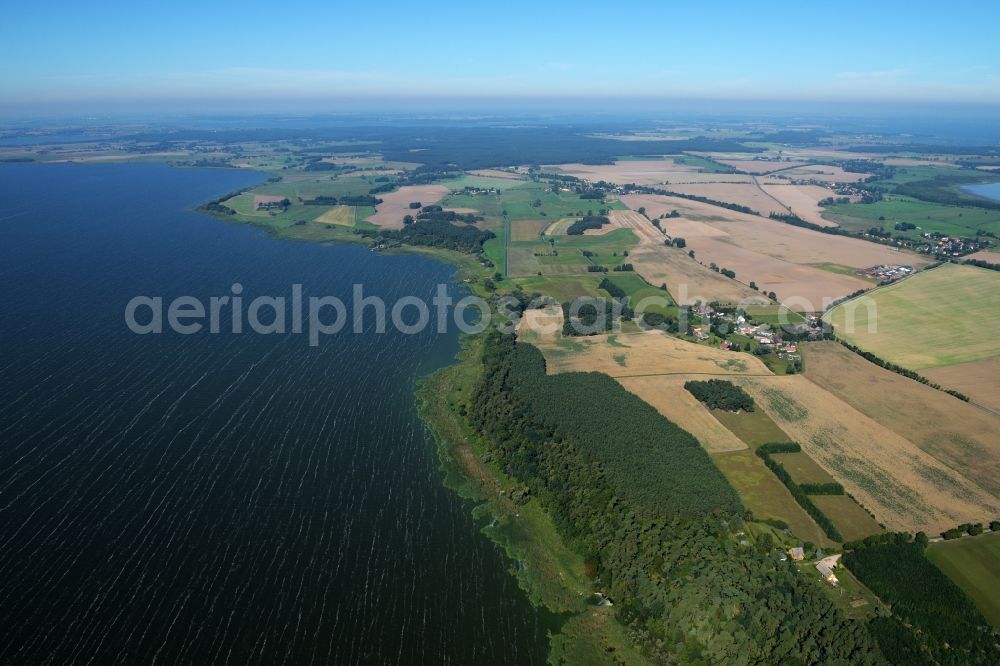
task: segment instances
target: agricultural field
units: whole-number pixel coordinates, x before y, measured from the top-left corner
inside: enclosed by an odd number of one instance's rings
[[[758,304],[751,304],[746,306],[745,311],[747,315],[749,315],[753,322],[784,326],[791,324],[805,323],[806,319],[801,314],[779,304],[770,304],[766,305]]]
[[[982,250],[966,257],[967,259],[971,259],[983,261],[990,263],[1000,264],[1000,252],[986,250]]]
[[[727,166],[749,174],[765,174],[788,168],[790,164],[786,162],[774,160],[754,159],[717,159],[716,161]]]
[[[922,266],[929,262],[928,258],[854,238],[827,235],[776,221],[682,198],[651,195],[628,195],[621,198],[633,210],[643,206],[649,215],[656,216],[676,210],[681,218],[667,218],[661,224],[669,235],[683,237],[702,263],[710,263],[735,271],[737,280],[746,283],[754,281],[762,291],[775,291],[781,301],[795,299],[799,301],[790,307],[797,310],[822,310],[825,299],[832,300],[870,286],[869,282],[849,273],[854,269],[860,269],[883,263]]]
[[[987,359],[921,370],[921,374],[931,381],[950,389],[955,390],[967,396],[976,403],[991,410],[1000,416],[1000,356]]]
[[[760,444],[792,441],[788,434],[779,427],[763,409],[758,408],[754,411],[735,413],[717,409],[711,410],[715,418],[755,451]],[[860,505],[847,495],[833,496],[809,495],[811,499],[834,524],[847,541],[883,531],[881,527]],[[781,463],[796,483],[830,483],[836,480],[803,451],[794,453],[772,454],[774,460]],[[734,484],[746,484],[749,477],[756,479],[756,475],[747,476],[755,465],[769,474],[784,488],[780,481],[755,454],[756,463],[746,460],[738,462],[743,474],[734,476],[731,480]],[[742,497],[746,495],[753,498],[760,492],[759,488],[736,486]],[[731,468],[736,464],[736,459],[728,461]],[[794,506],[806,515],[796,502]],[[819,529],[809,518],[813,529]]]
[[[677,309],[674,305],[672,300],[667,292],[661,288],[652,286],[639,276],[634,273],[626,272],[613,272],[605,275],[606,279],[624,292],[629,299],[629,303],[632,308],[642,312],[654,312],[662,314],[671,314],[676,315]],[[664,298],[668,299],[666,306],[662,302]]]
[[[748,450],[725,453],[713,454],[712,459],[726,478],[737,490],[743,503],[753,514],[755,520],[780,520],[785,522],[796,537],[823,547],[832,548],[838,546],[828,538],[811,518],[796,502],[789,491],[756,454]]]
[[[685,382],[691,379],[690,375],[671,376],[667,375],[653,376],[617,377],[617,381],[627,390],[636,395],[649,404],[671,421],[679,425],[696,437],[705,450],[713,454],[747,449],[747,445],[738,438],[714,417],[713,413],[700,404],[696,398],[683,388]]]
[[[670,157],[665,159],[621,160],[609,165],[568,164],[543,166],[542,171],[546,173],[558,173],[592,181],[605,181],[618,184],[634,183],[641,185],[657,185],[673,174],[697,172],[701,170],[701,165],[679,163]]]
[[[993,495],[1000,496],[1000,415],[993,414],[961,401],[945,393],[877,366],[834,341],[804,343],[801,347],[805,360],[805,377],[881,425],[906,439],[950,468],[961,471],[968,478]],[[1000,369],[994,362],[993,384],[1000,375]]]
[[[760,444],[789,441],[788,435],[777,426],[774,422],[763,410],[757,409],[752,412],[743,412],[737,413],[719,409],[711,409],[712,415],[735,435],[755,450]]]
[[[384,202],[376,206],[376,213],[365,220],[370,223],[386,229],[400,229],[404,226],[403,219],[404,215],[417,213],[408,204],[418,202],[425,206],[436,204],[449,193],[448,187],[438,184],[428,185],[410,185],[401,187],[394,191],[377,195]]]
[[[660,245],[641,245],[630,252],[630,261],[634,266],[636,272],[652,285],[666,284],[669,292],[678,304],[692,304],[698,301],[710,302],[715,301],[734,304],[743,302],[765,304],[769,302],[767,298],[744,284],[715,272],[687,255],[687,250]]]
[[[600,235],[548,236],[543,239],[536,234],[532,240],[519,241],[511,239],[508,249],[508,274],[513,277],[522,277],[537,275],[540,271],[543,276],[556,275],[586,275],[599,276],[599,273],[588,273],[588,266],[595,265],[604,266],[609,270],[629,260],[626,255],[638,242],[631,230],[623,228],[613,228]],[[513,230],[514,224],[525,224],[524,220],[511,224]],[[544,229],[540,223],[536,228]],[[544,219],[534,221],[544,223]]]
[[[985,231],[1000,235],[1000,211],[976,208],[969,206],[959,206],[931,203],[900,195],[887,194],[882,201],[869,204],[853,203],[827,206],[823,214],[824,218],[850,231],[865,231],[872,227],[879,227],[893,234],[915,239],[925,232],[934,232],[951,236],[975,236],[977,231]],[[894,229],[895,224],[908,223],[916,225],[916,229],[898,231]]]
[[[843,537],[845,541],[852,541],[885,531],[869,513],[850,497],[846,495],[811,495],[810,499],[834,524]]]
[[[498,200],[499,214],[505,213],[512,219],[548,219],[554,221],[564,217],[570,217],[589,212],[596,213],[600,208],[625,209],[619,202],[602,203],[600,200],[584,199],[574,192],[552,192],[547,184],[538,182],[527,182],[502,189]],[[455,195],[447,199],[446,205],[477,208],[477,201],[488,198],[498,199],[494,196],[479,195],[475,196]]]
[[[772,182],[769,177],[755,177],[749,174],[706,172],[675,173],[670,175],[663,181],[663,189],[674,190],[676,185],[743,184],[753,184],[756,180],[762,182]],[[781,182],[777,179],[773,179],[773,182]]]
[[[334,224],[349,227],[354,227],[357,220],[356,208],[352,206],[337,205],[315,218],[316,222],[328,224]]]
[[[565,236],[568,229],[573,223],[580,219],[579,217],[565,217],[553,222],[546,221],[546,226],[543,232],[545,236]]]
[[[780,175],[789,179],[802,180],[810,180],[831,183],[853,183],[861,181],[869,177],[870,174],[846,172],[839,166],[810,164],[788,169],[781,169]]]
[[[963,538],[930,544],[926,551],[926,556],[972,599],[979,609],[995,628],[1000,629],[1000,597],[997,593],[1000,588],[1000,533],[990,533],[974,537]]]
[[[805,453],[800,451],[795,453],[772,454],[773,458],[782,464],[796,483],[828,483],[836,480]]]
[[[824,208],[819,205],[820,201],[835,195],[833,191],[824,187],[816,185],[797,185],[789,183],[777,184],[767,184],[761,183],[761,187],[769,195],[779,202],[785,210],[776,212],[783,213],[790,213],[808,222],[821,226],[836,226],[836,224],[824,218]]]
[[[760,360],[748,354],[727,351],[686,341],[659,331],[646,331],[635,333],[610,334],[564,338],[547,345],[543,344],[539,346],[547,360],[549,374],[580,371],[584,372],[593,371],[605,373],[614,378],[651,375],[768,376],[772,374]]]
[[[620,211],[614,210],[609,212],[610,225],[605,225],[604,229],[612,229],[619,228],[631,230],[636,236],[641,244],[662,245],[665,238],[664,233],[659,229],[645,216],[631,210]]]
[[[995,333],[1000,325],[1000,272],[969,266],[946,264],[837,306],[825,315],[825,319],[833,324],[836,335],[880,358],[917,371],[925,369],[1000,357],[1000,338]]]
[[[512,220],[510,226],[510,239],[512,242],[533,241],[539,240],[544,230],[550,226],[550,222],[546,220],[530,219],[532,220]]]
[[[684,382],[694,377],[742,374],[770,374],[766,367],[755,357],[693,344],[657,331],[613,334],[564,339],[561,335],[562,311],[556,307],[543,310],[528,310],[519,325],[519,339],[536,345],[544,354],[549,374],[580,371],[596,371],[612,376],[629,391],[637,395],[670,419],[693,434],[708,451],[715,453],[745,449],[747,445],[721,423],[683,387]]]
[[[598,273],[579,273],[581,274],[561,275],[531,276],[511,279],[515,284],[528,294],[542,294],[550,297],[561,303],[580,297],[606,297],[607,293],[597,288],[603,276]]]
[[[940,461],[911,442],[801,375],[762,377],[734,376],[731,381],[739,384],[755,398],[758,408],[763,409],[790,438],[800,444],[804,452],[824,469],[883,524],[893,530],[938,532],[960,523],[986,520],[1000,512],[1000,499],[971,480],[963,470],[959,471]]]
[[[788,210],[785,206],[755,183],[707,183],[703,184],[670,184],[670,190],[682,194],[704,197],[711,199],[748,207],[763,216],[767,216],[772,213],[787,214]]]

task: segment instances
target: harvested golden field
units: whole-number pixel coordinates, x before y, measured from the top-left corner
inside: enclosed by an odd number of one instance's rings
[[[1000,498],[1000,417],[963,402],[943,392],[879,367],[867,361],[835,341],[804,343],[802,349],[806,363],[805,377],[809,379],[875,421],[910,441],[924,451],[952,469],[962,470],[963,474],[989,492]],[[994,385],[1000,374],[1000,358],[993,366]]]
[[[801,375],[762,377],[735,376],[731,379],[745,388],[755,399],[757,403],[790,437],[799,442],[805,452],[835,478],[865,507],[874,513],[877,519],[893,530],[938,532],[960,523],[988,520],[1000,513],[1000,500],[972,480],[961,471],[951,468],[909,441]]]
[[[765,174],[784,169],[793,165],[787,162],[774,160],[734,159],[720,159],[719,162],[726,165],[747,173],[754,174]]]
[[[925,258],[854,238],[828,235],[757,216],[745,214],[712,205],[676,197],[653,195],[625,195],[621,201],[631,208],[644,207],[652,217],[676,210],[682,217],[665,219],[661,223],[668,234],[685,238],[688,247],[694,251],[698,260],[707,265],[711,263],[735,271],[737,280],[746,283],[754,281],[763,292],[774,291],[782,302],[799,311],[821,311],[828,302],[871,285],[850,273],[852,268],[866,268],[880,263],[924,265],[929,261]],[[705,224],[691,226],[691,221]]]
[[[689,248],[695,250],[697,258],[705,264],[716,263],[719,267],[734,271],[738,280],[748,283],[753,281],[762,292],[775,292],[780,302],[793,311],[802,312],[821,312],[830,302],[861,289],[867,288],[872,285],[857,277],[829,271],[813,266],[796,263],[741,247],[732,237],[685,237]],[[669,233],[673,234],[670,225],[666,225]]]
[[[727,351],[682,340],[659,331],[611,334],[565,338],[538,345],[546,357],[550,374],[578,371],[597,371],[616,377],[659,375],[711,375],[722,376],[755,375],[770,376],[771,373],[761,361],[751,355]]]
[[[975,402],[1000,414],[1000,356],[988,359],[922,370],[921,373],[930,380],[950,389],[956,390],[968,396]]]
[[[517,181],[522,181],[526,180],[525,176],[519,173],[496,169],[475,169],[468,172],[473,175],[490,178],[496,178],[507,179]]]
[[[610,211],[610,217],[613,228],[630,228],[641,244],[630,252],[630,262],[635,267],[635,271],[651,285],[658,286],[665,284],[672,297],[680,304],[691,304],[699,300],[729,303],[748,302],[767,302],[767,299],[740,283],[720,275],[690,258],[686,252],[676,248],[663,246],[665,235],[644,216],[632,211]]]
[[[930,368],[1000,357],[1000,337],[994,333],[1000,329],[1000,272],[976,267],[949,263],[916,275],[837,306],[824,316],[834,325],[836,335],[882,358],[912,370],[922,371]]]
[[[605,233],[618,228],[630,229],[639,240],[640,244],[662,245],[665,238],[664,233],[653,225],[651,221],[644,216],[632,210],[621,211],[614,210],[609,212],[610,224],[603,227],[600,231]],[[586,230],[585,235],[590,233],[598,230]]]
[[[835,195],[833,191],[824,187],[816,185],[794,185],[787,182],[783,184],[762,184],[763,191],[778,201],[789,212],[808,222],[827,227],[836,226],[836,224],[822,218],[822,208],[818,202]]]
[[[320,223],[333,224],[352,227],[355,226],[355,208],[351,206],[338,205],[315,218],[315,221]]]
[[[704,197],[719,201],[745,206],[766,217],[772,213],[785,214],[789,212],[783,205],[754,183],[745,183],[682,184],[671,184],[670,190],[678,193]]]
[[[851,183],[858,182],[867,178],[869,174],[845,172],[841,167],[829,165],[806,165],[780,171],[780,175],[787,178],[799,180],[812,180],[831,183]]]
[[[753,183],[753,176],[746,174],[734,174],[693,172],[691,173],[685,173],[669,174],[664,181],[665,186],[670,185],[669,189],[673,190],[672,184],[721,184],[725,183],[744,184]]]
[[[408,214],[413,214],[414,210],[409,208],[410,202],[419,202],[424,206],[435,204],[450,192],[447,187],[437,184],[411,185],[404,186],[393,192],[379,194],[378,197],[384,201],[376,207],[376,213],[365,220],[384,228],[399,229],[403,227],[403,217]]]
[[[541,219],[539,220],[517,220],[511,221],[510,230],[510,241],[534,241],[538,240],[543,231],[551,224],[548,220]]]
[[[550,306],[542,309],[528,309],[524,311],[516,329],[519,341],[535,344],[541,348],[541,343],[555,343],[561,336],[563,317],[562,309],[558,306]]]
[[[544,231],[544,235],[549,236],[553,236],[566,235],[567,230],[571,224],[580,218],[574,217],[565,217],[553,222],[549,223]]]
[[[665,178],[672,174],[698,172],[701,168],[675,163],[673,159],[668,158],[660,160],[621,160],[612,165],[567,164],[542,166],[544,172],[568,174],[582,179],[594,181],[602,180],[613,183],[633,183],[641,185],[655,185],[663,182]]]
[[[987,250],[982,250],[965,257],[968,259],[972,259],[984,261],[986,262],[1000,264],[1000,252],[996,252]]]
[[[710,453],[719,453],[746,449],[747,445],[734,435],[711,414],[696,398],[683,388],[684,383],[693,377],[683,375],[679,376],[619,377],[616,380],[628,391],[638,396],[672,422],[676,423],[696,437],[702,446]]]
[[[700,301],[708,302],[717,301],[730,304],[744,303],[769,303],[768,299],[744,284],[716,273],[688,256],[687,251],[661,245],[641,245],[630,252],[630,260],[636,272],[653,286],[667,285],[669,293],[677,303],[687,305]]]

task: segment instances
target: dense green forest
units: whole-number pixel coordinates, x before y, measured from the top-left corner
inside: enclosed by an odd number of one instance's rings
[[[709,407],[735,412],[743,410],[751,412],[756,408],[753,398],[740,387],[728,381],[719,379],[711,379],[706,381],[690,380],[683,385],[694,397]]]
[[[484,242],[496,236],[491,231],[479,229],[473,226],[457,226],[441,219],[419,219],[413,223],[405,225],[402,230],[359,230],[358,233],[367,237],[375,238],[380,237],[416,245],[439,247],[470,253],[480,251]]]
[[[545,374],[544,358],[536,348],[516,343],[514,337],[493,331],[484,340],[482,375],[468,406],[469,423],[489,445],[496,462],[548,511],[565,541],[585,555],[597,589],[606,593],[614,602],[617,616],[650,658],[659,663],[736,664],[873,664],[884,663],[864,624],[846,618],[816,581],[796,571],[793,564],[780,561],[778,545],[765,533],[753,543],[740,540],[746,514],[735,492],[695,439],[607,376],[595,373]]]
[[[852,544],[855,549],[844,555],[843,562],[859,579],[892,608],[892,616],[872,625],[871,630],[887,654],[892,654],[897,663],[983,664],[1000,664],[1000,652],[997,648],[998,637],[975,606],[954,583],[926,558],[924,551],[927,541],[923,534],[912,540],[909,534],[883,534]],[[888,647],[892,645],[897,652],[890,653]]]

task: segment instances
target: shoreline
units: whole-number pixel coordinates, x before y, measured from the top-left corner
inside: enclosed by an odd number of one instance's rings
[[[593,589],[585,574],[583,557],[562,540],[553,522],[535,498],[519,503],[510,496],[519,485],[489,460],[487,444],[471,431],[459,411],[458,401],[471,392],[478,375],[478,361],[483,339],[481,335],[461,335],[460,347],[451,362],[418,379],[415,390],[417,413],[433,439],[443,486],[469,504],[470,512],[484,537],[503,550],[509,565],[506,573],[514,577],[546,629],[549,639],[549,663],[605,663],[609,649],[629,663],[642,664],[648,663],[626,634],[626,628],[616,621],[614,608],[591,603]],[[418,255],[437,260],[454,267],[454,284],[487,299],[491,294],[481,284],[491,273],[472,255],[437,247],[403,245],[379,252],[390,255]],[[275,239],[332,245],[341,244],[365,245],[369,240],[346,229],[336,229],[325,239],[296,236],[294,227],[284,229],[224,215],[198,205],[191,210],[225,222],[253,226]]]

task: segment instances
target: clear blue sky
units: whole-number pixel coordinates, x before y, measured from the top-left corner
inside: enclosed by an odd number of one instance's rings
[[[200,100],[310,100],[381,97],[635,97],[799,100],[1000,102],[1000,2],[683,2],[554,3],[543,0],[504,3],[372,2],[224,3],[180,0],[152,10],[133,2],[10,2],[3,9],[4,28],[0,48],[0,105],[25,107],[106,100]]]

